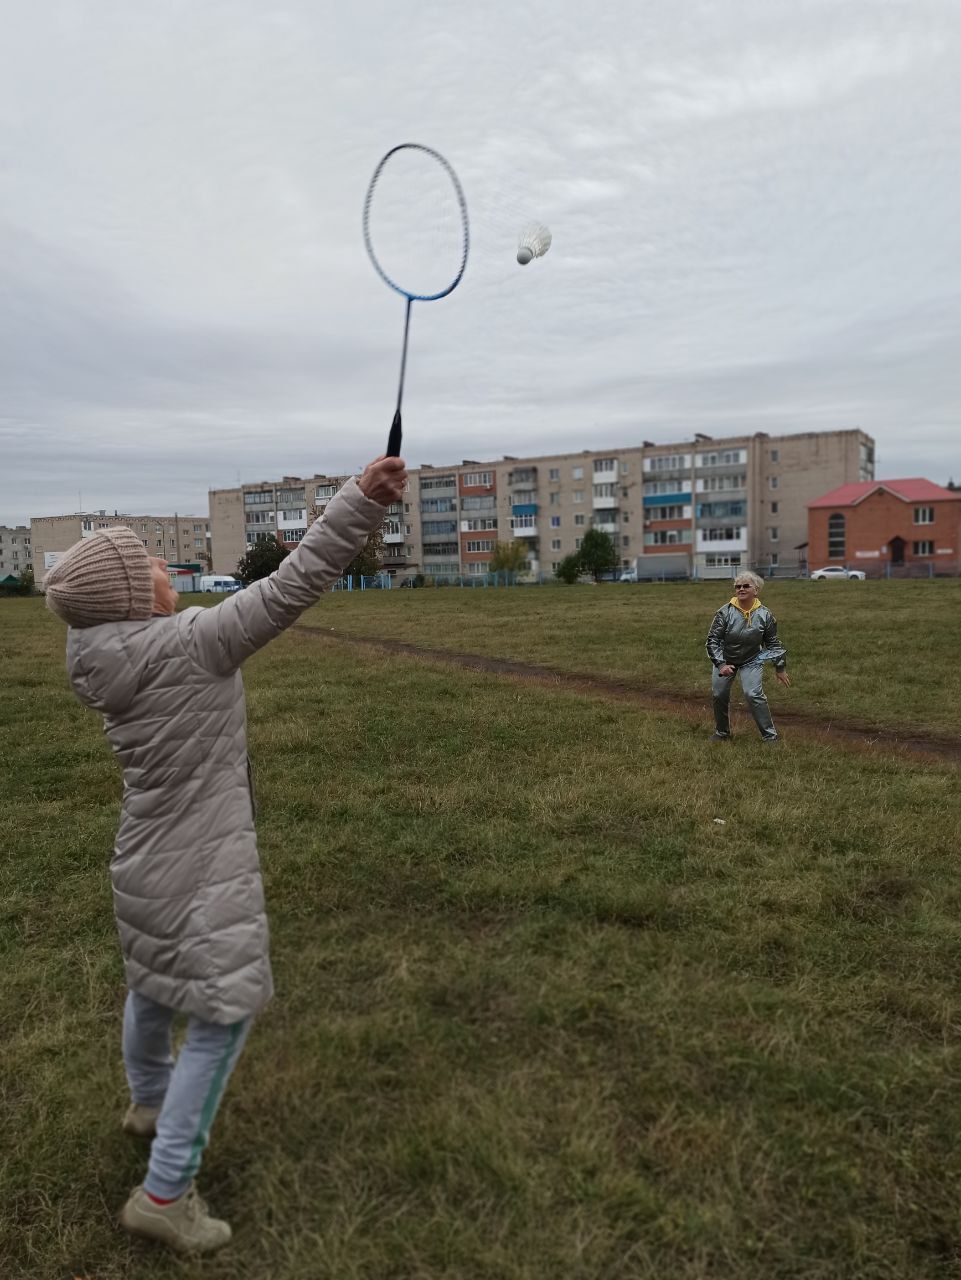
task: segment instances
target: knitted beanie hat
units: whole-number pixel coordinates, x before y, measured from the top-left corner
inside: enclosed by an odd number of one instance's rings
[[[47,607],[72,627],[85,628],[112,621],[148,619],[153,613],[153,584],[148,553],[134,533],[125,527],[112,527],[74,544],[48,573],[44,581]]]

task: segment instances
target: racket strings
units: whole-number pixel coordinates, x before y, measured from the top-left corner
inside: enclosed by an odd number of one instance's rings
[[[434,153],[410,146],[396,149],[383,161],[368,192],[364,221],[368,248],[378,270],[392,287],[415,298],[432,298],[445,295],[457,284],[466,262],[469,234],[466,209],[461,191],[451,171]]]

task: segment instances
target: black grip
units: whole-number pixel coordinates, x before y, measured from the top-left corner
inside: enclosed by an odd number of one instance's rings
[[[395,413],[390,430],[386,451],[386,456],[391,457],[399,457],[401,452],[402,432],[402,422],[400,408]]]

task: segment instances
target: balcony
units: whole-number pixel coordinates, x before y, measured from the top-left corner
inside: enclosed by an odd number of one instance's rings
[[[537,527],[535,523],[529,523],[519,524],[512,520],[511,525],[511,533],[514,538],[528,538],[535,539],[539,536]]]
[[[600,531],[608,534],[615,535],[619,532],[620,526],[617,519],[612,519],[606,518],[606,519],[594,521],[593,527]],[[615,511],[614,516],[618,515]]]
[[[592,506],[594,511],[617,509],[619,499],[616,494],[609,495],[593,496],[592,501]]]

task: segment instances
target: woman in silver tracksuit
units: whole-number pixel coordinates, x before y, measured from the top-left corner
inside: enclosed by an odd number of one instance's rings
[[[729,706],[735,674],[739,675],[743,692],[752,716],[764,742],[778,742],[778,737],[762,683],[763,664],[768,661],[774,663],[777,681],[784,685],[791,685],[786,670],[786,650],[778,639],[776,618],[757,598],[764,581],[754,573],[743,571],[736,576],[734,597],[715,613],[707,638],[706,651],[713,665],[712,688],[715,729],[712,740],[716,742],[729,741],[731,737]]]

